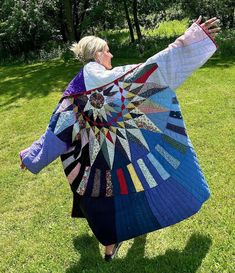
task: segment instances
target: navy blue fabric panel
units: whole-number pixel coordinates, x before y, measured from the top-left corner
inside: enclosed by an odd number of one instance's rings
[[[112,179],[113,188],[113,192],[114,196],[120,194],[121,191],[120,186],[116,172],[113,170],[112,173],[112,177],[111,181]]]
[[[171,178],[169,178],[165,183],[160,185],[145,192],[147,198],[151,209],[158,220],[162,227],[166,227],[167,226],[172,225],[189,217],[198,211],[203,203],[199,201],[191,194],[181,186],[178,182]]]
[[[92,167],[90,173],[88,180],[87,186],[85,191],[84,195],[89,196],[91,196],[93,188],[94,183],[95,173],[96,169]]]
[[[72,208],[71,217],[76,218],[85,218],[85,217],[81,210],[80,205],[80,201],[82,197],[82,195],[81,197],[78,193],[74,192],[73,193],[73,204]]]
[[[141,129],[141,132],[144,137],[144,138],[148,144],[149,148],[151,151],[155,149],[155,147],[158,143],[162,141],[162,134],[160,133],[153,132],[143,129]]]
[[[126,240],[157,229],[161,228],[161,227],[151,210],[148,203],[144,192],[140,192],[127,195],[121,195],[115,197],[116,216],[116,223],[118,223],[116,227],[117,231],[117,235],[118,241]]]
[[[69,127],[62,131],[61,133],[57,134],[57,137],[61,139],[63,141],[69,144],[73,143],[72,142],[72,139],[73,125]]]
[[[125,167],[127,165],[131,162],[130,161],[125,151],[118,138],[116,138],[115,148],[114,155],[114,160],[112,169],[114,170]]]
[[[92,166],[94,167],[94,168],[107,170],[110,169],[108,164],[105,158],[102,150],[101,149],[98,153],[96,158]]]
[[[116,235],[116,230],[115,209],[115,205],[113,197],[85,197],[83,196],[80,201],[80,207],[82,212],[86,218],[90,227],[94,234],[101,244],[105,245],[109,245],[118,242],[118,239]]]
[[[101,170],[100,181],[100,196],[105,196],[106,194],[106,170]]]

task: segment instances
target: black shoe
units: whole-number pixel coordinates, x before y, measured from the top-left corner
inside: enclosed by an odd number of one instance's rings
[[[105,258],[104,256],[105,261],[110,261],[114,258],[118,251],[122,243],[121,241],[120,243],[116,243],[114,247],[113,252],[112,254],[105,254]]]

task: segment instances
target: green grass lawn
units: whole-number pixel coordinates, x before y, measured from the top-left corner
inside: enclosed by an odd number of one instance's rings
[[[18,152],[28,146],[44,132],[51,114],[59,99],[62,91],[80,68],[80,63],[57,60],[27,65],[12,65],[0,67],[0,111],[1,115],[0,130],[0,195],[1,199],[0,208],[1,215],[0,228],[1,237],[0,242],[1,253],[0,272],[30,273],[57,272],[90,272],[171,273],[216,273],[235,272],[234,255],[234,225],[234,165],[235,145],[234,141],[235,67],[235,60],[217,58],[212,59],[202,68],[194,73],[177,91],[188,131],[211,190],[211,198],[207,201],[198,214],[176,225],[125,242],[116,259],[111,263],[107,263],[102,260],[103,248],[96,240],[84,219],[70,219],[72,196],[59,159],[54,162],[37,175],[26,172],[19,172]],[[114,64],[139,63],[140,59],[120,59]]]

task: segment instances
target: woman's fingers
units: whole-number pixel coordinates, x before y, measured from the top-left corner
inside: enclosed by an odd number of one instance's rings
[[[219,21],[221,20],[217,19],[211,23],[210,26],[217,25],[221,22]]]
[[[219,32],[221,28],[212,28],[214,29],[209,29],[209,33],[215,33]]]
[[[205,22],[204,24],[208,25],[212,23],[216,20],[217,20],[217,17],[214,17],[210,19]]]
[[[201,14],[198,19],[197,18],[196,23],[200,24],[202,18]]]
[[[204,26],[208,28],[206,29],[212,28],[210,27],[217,26],[219,24],[220,20],[218,19],[216,19],[216,20],[212,22],[209,24],[208,24]]]
[[[222,28],[212,28],[214,29],[209,29],[208,31],[211,35],[211,36],[215,37],[221,29]]]
[[[206,30],[213,36],[215,36],[221,29],[218,25],[220,21],[217,17],[213,17],[213,18],[207,20],[206,22],[202,23],[201,22],[202,18],[201,14],[198,19],[195,21],[197,24],[201,24],[199,25]]]
[[[208,20],[200,26],[204,27],[209,28],[213,25],[217,23],[218,23],[218,21],[217,17],[214,17]]]

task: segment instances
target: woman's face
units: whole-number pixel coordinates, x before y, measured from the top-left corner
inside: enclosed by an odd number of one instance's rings
[[[112,60],[113,56],[109,50],[109,48],[107,44],[106,44],[102,52],[98,52],[97,54],[97,58],[98,62],[99,63],[105,67],[107,69],[112,69],[111,58]]]

